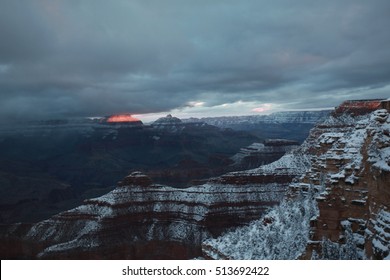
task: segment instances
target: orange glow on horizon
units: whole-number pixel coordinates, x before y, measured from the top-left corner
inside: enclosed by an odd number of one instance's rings
[[[117,114],[119,115],[114,115],[110,116],[107,120],[108,123],[128,122],[139,122],[140,120],[134,117],[130,114]]]

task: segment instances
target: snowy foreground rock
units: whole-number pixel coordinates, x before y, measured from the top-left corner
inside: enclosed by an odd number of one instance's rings
[[[380,102],[376,101],[347,102],[336,109],[332,116],[323,123],[315,127],[301,149],[306,152],[311,162],[311,167],[303,173],[300,179],[290,185],[290,195],[278,206],[273,207],[261,218],[245,227],[241,227],[213,239],[209,239],[203,242],[203,253],[207,258],[220,259],[294,259],[301,258],[324,259],[388,259],[390,252],[390,117],[387,109],[388,101]],[[286,154],[280,161],[291,156]]]

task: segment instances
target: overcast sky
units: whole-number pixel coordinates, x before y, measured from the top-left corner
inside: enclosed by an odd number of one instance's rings
[[[237,115],[269,113],[273,111],[332,107],[347,99],[390,98],[390,0],[293,0],[223,0],[117,0],[113,1],[99,0],[0,0],[0,115],[3,120],[18,119],[22,116],[33,118],[49,118],[104,115],[122,112],[157,115],[168,111],[183,116]]]

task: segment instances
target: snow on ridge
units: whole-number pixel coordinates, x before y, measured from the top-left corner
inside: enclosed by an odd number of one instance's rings
[[[318,209],[312,196],[310,194],[305,198],[294,201],[290,201],[284,200],[280,205],[276,206],[262,216],[262,218],[251,223],[247,226],[235,229],[217,238],[206,240],[203,244],[203,253],[215,259],[224,258],[237,259],[241,260],[246,259],[255,259],[259,260],[264,259],[280,259],[284,260],[289,259],[296,259],[304,253],[309,236],[309,232],[310,228],[309,223],[312,218],[318,216]]]
[[[288,142],[288,140],[280,139],[271,139],[273,140],[286,141],[286,145],[268,145],[261,143],[253,143],[250,145],[246,147],[240,149],[240,151],[231,157],[235,164],[239,164],[247,157],[253,155],[260,154],[260,153],[264,155],[265,156],[268,154],[279,153],[283,153],[290,152],[292,149],[297,147],[297,144],[293,144]]]
[[[226,175],[235,176],[241,175],[268,174],[273,174],[278,175],[276,174],[291,175],[302,175],[310,166],[310,155],[303,153],[299,148],[286,154],[278,160],[266,165],[261,166],[257,168],[244,171],[231,172]]]
[[[73,246],[87,246],[86,240],[92,235],[99,231],[100,227],[104,225],[105,221],[128,215],[133,215],[145,213],[163,213],[180,217],[177,221],[177,225],[172,227],[172,232],[176,232],[187,221],[195,221],[199,222],[205,219],[209,213],[221,211],[237,213],[245,209],[245,213],[257,213],[262,211],[266,206],[258,203],[263,200],[266,205],[270,202],[280,201],[284,194],[284,190],[280,190],[277,184],[250,185],[240,186],[211,183],[184,189],[176,189],[171,187],[155,185],[145,187],[139,186],[121,186],[100,197],[86,200],[84,204],[78,207],[59,214],[50,219],[46,220],[35,225],[28,234],[29,238],[36,238],[43,241],[52,239],[58,243],[44,252],[47,253],[69,249]],[[236,206],[236,202],[246,202],[241,206]],[[67,225],[66,230],[63,225]]]
[[[102,204],[111,207],[134,202],[140,201],[168,202],[180,204],[181,203],[197,203],[207,205],[211,205],[219,201],[226,202],[233,202],[238,199],[242,198],[246,201],[255,201],[259,199],[264,199],[268,202],[267,196],[269,196],[271,201],[273,197],[272,193],[278,188],[275,184],[249,185],[240,186],[212,183],[206,183],[202,185],[181,189],[165,186],[154,185],[147,187],[133,186],[119,187],[115,189],[107,194],[97,198],[87,200],[86,205]]]

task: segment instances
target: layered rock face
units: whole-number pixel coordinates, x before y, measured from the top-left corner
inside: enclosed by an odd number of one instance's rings
[[[215,239],[210,239],[203,243],[203,252],[206,257],[227,259],[236,258],[282,259],[297,258],[354,259],[390,259],[390,126],[389,101],[365,100],[345,102],[324,122],[313,129],[305,142],[300,148],[310,160],[309,169],[303,170],[301,178],[290,185],[290,194],[283,203],[283,207],[275,207],[259,220],[255,221],[248,226],[234,231]],[[280,161],[291,156],[283,156]],[[294,247],[294,254],[290,253]]]
[[[312,170],[306,174],[303,181],[312,184],[321,184],[325,185],[325,191],[317,197],[319,212],[319,217],[311,222],[312,233],[309,251],[314,250],[321,251],[321,242],[324,238],[340,244],[345,244],[345,232],[351,228],[359,258],[376,258],[381,259],[387,257],[390,252],[390,123],[389,112],[383,108],[367,115],[363,115],[357,111],[350,114],[331,119],[313,131],[318,134],[317,155],[312,158]],[[369,110],[373,103],[368,101],[368,107],[362,111]],[[383,102],[379,107],[386,106],[387,102]]]
[[[257,218],[270,206],[278,203],[283,196],[290,180],[301,170],[280,171],[278,179],[271,180],[269,171],[274,167],[264,167],[251,172],[231,173],[222,178],[216,178],[204,184],[184,189],[177,189],[165,186],[152,184],[150,178],[139,172],[132,173],[121,181],[114,190],[101,197],[86,200],[82,206],[62,213],[34,225],[28,230],[21,231],[17,225],[15,231],[22,232],[19,239],[12,238],[13,235],[9,229],[1,242],[6,245],[9,240],[19,245],[2,252],[4,258],[13,258],[94,259],[186,259],[201,256],[201,242],[208,237],[217,236],[230,227],[241,226]],[[230,184],[231,178],[236,178],[240,184]]]
[[[382,99],[374,99],[370,100],[349,100],[344,102],[334,110],[333,115],[334,116],[341,115],[346,113],[352,116],[359,116],[368,114],[375,110],[382,108]]]

